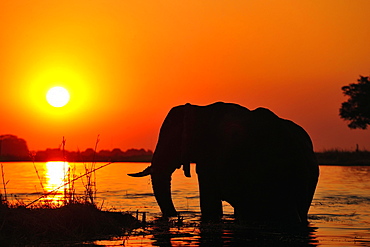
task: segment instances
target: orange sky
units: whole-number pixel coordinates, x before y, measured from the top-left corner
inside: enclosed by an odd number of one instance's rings
[[[30,149],[35,150],[58,146],[64,135],[67,141],[66,148],[72,150],[93,147],[98,133],[101,139],[98,149],[127,148],[139,148],[154,149],[161,123],[171,107],[189,102],[203,105],[218,101],[238,103],[251,109],[261,106],[268,107],[281,117],[293,120],[308,131],[314,142],[315,150],[335,148],[354,149],[357,142],[361,148],[370,148],[370,132],[361,130],[350,130],[347,125],[338,115],[340,104],[347,99],[341,94],[341,86],[354,82],[362,75],[370,75],[370,0],[281,0],[259,1],[255,0],[225,1],[203,0],[169,1],[98,1],[94,0],[62,1],[15,0],[0,2],[0,134],[13,134],[26,140]],[[55,85],[64,86],[70,91],[71,101],[64,108],[55,108],[47,104],[45,98],[46,90]]]

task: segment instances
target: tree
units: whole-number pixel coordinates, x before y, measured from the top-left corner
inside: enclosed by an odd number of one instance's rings
[[[349,96],[348,101],[342,103],[339,114],[342,119],[350,121],[348,125],[349,128],[354,129],[358,128],[362,129],[366,129],[369,124],[370,126],[370,84],[369,77],[360,76],[360,79],[357,79],[358,83],[353,83],[342,87],[343,93],[345,96]]]
[[[0,135],[0,160],[29,160],[29,150],[27,146],[27,144],[25,140],[13,135]]]

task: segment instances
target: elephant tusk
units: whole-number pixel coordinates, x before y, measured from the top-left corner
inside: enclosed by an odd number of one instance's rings
[[[128,174],[126,175],[133,177],[142,177],[150,175],[152,173],[152,169],[151,166],[149,166],[141,172]]]

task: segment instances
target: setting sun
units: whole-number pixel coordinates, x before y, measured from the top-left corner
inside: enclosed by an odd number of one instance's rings
[[[54,87],[49,90],[46,95],[46,98],[49,104],[55,107],[62,107],[66,105],[69,101],[70,97],[69,93],[65,88],[57,86],[58,87]]]

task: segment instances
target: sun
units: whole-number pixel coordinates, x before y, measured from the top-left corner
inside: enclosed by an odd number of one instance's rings
[[[69,92],[63,87],[57,86],[50,89],[49,90],[46,95],[47,102],[52,106],[55,107],[62,107],[66,105],[69,101],[70,97]]]

